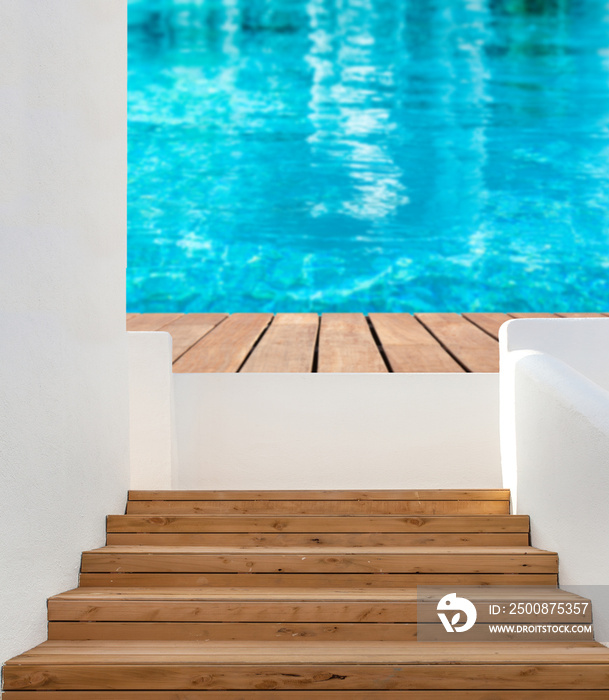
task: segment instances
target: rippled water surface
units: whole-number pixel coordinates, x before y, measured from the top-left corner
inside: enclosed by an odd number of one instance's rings
[[[261,311],[608,310],[609,293],[609,6],[600,0],[142,0],[130,2],[128,310],[135,311]]]

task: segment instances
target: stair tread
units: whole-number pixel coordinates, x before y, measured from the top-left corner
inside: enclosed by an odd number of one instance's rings
[[[140,664],[305,664],[504,664],[609,664],[609,649],[594,641],[564,643],[556,642],[495,642],[491,643],[443,642],[322,642],[306,641],[287,644],[283,642],[236,641],[165,641],[113,640],[79,641],[50,640],[8,661],[7,666],[30,664],[111,664],[115,665]]]
[[[281,588],[273,587],[265,588],[245,587],[206,587],[202,588],[186,587],[159,588],[155,587],[111,588],[86,587],[78,588],[54,596],[49,600],[85,600],[138,601],[161,600],[190,601],[221,600],[274,601],[346,601],[411,602],[417,600],[417,588],[396,589],[392,588],[353,588],[345,589],[292,587]],[[512,586],[507,589],[502,587],[494,586],[475,592],[474,599],[479,600],[485,599],[494,600],[508,593],[513,599],[524,600],[563,600],[567,601],[588,600],[576,594],[560,589],[553,589],[549,591],[547,587]]]
[[[170,490],[130,490],[128,500],[194,500],[198,501],[211,500],[402,500],[510,500],[510,489],[412,489],[316,490],[263,490],[197,490],[190,491]]]
[[[256,556],[268,554],[275,555],[290,555],[309,554],[317,556],[325,554],[330,555],[355,555],[362,556],[367,554],[390,555],[394,554],[411,555],[450,555],[460,556],[483,555],[541,555],[556,556],[557,553],[528,546],[521,547],[493,546],[464,546],[452,547],[434,546],[430,547],[418,546],[403,547],[393,546],[373,547],[369,546],[345,547],[325,546],[277,547],[241,547],[182,545],[107,545],[100,548],[89,550],[85,554],[97,553],[110,554],[175,554],[179,555],[190,554],[249,554]]]

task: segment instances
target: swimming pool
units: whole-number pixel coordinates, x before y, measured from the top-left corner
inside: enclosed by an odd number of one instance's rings
[[[128,311],[427,311],[508,310],[597,311],[609,308],[609,7],[602,2],[576,0],[131,0],[129,63]]]

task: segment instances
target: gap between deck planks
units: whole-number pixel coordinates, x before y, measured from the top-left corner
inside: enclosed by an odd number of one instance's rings
[[[344,373],[499,372],[498,332],[501,324],[516,318],[605,317],[609,314],[585,313],[424,313],[412,315],[407,313],[372,313],[368,316],[356,313],[299,314],[293,313],[238,313],[231,315],[220,313],[164,313],[127,315],[127,331],[165,331],[173,336],[173,372],[202,373],[268,373]]]

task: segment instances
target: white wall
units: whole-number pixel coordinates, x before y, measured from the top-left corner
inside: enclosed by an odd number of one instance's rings
[[[124,330],[126,241],[126,0],[0,0],[0,329],[0,637],[0,662],[46,638],[46,597],[76,585],[81,551],[103,543],[105,513],[123,511],[128,483],[128,415],[126,334]]]
[[[516,512],[530,514],[532,545],[559,552],[559,586],[592,598],[596,640],[609,643],[609,392],[555,355],[562,355],[590,375],[603,380],[609,355],[609,320],[595,320],[578,323],[550,320],[543,323],[511,322],[502,337],[502,393],[501,397],[502,445],[506,483],[513,491]],[[554,351],[551,356],[539,349]]]
[[[130,488],[135,489],[154,489],[163,490],[172,488],[172,467],[175,457],[174,423],[172,413],[173,390],[172,369],[172,338],[169,333],[161,332],[128,332],[129,358],[130,432]]]
[[[543,354],[521,355],[516,364],[516,425],[518,468],[518,511],[531,515],[531,534],[533,546],[559,552],[559,581],[561,587],[592,598],[596,639],[609,643],[609,394],[557,359]]]
[[[504,357],[509,353],[521,350],[533,350],[551,355],[561,360],[600,386],[609,390],[609,363],[606,358],[609,347],[609,318],[585,318],[549,319],[522,319],[510,321],[502,326],[500,330],[502,352]]]
[[[498,423],[498,375],[492,374],[174,374],[174,385],[178,465],[173,488],[194,489],[470,488],[498,488],[501,484]]]
[[[609,389],[609,363],[606,359],[609,348],[609,318],[549,319],[515,319],[501,326],[499,335],[500,347],[501,439],[501,455],[504,487],[511,489],[513,510],[518,510],[517,465],[516,447],[517,443],[515,424],[516,417],[515,376],[515,363],[520,353],[540,352],[561,360],[598,386]]]

